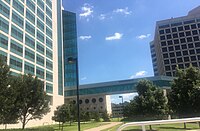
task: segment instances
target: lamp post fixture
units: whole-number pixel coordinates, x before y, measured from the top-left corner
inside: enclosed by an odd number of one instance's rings
[[[75,63],[76,67],[76,88],[77,102],[77,110],[78,124],[78,131],[80,131],[80,109],[79,105],[80,107],[79,102],[79,81],[78,66],[78,59],[77,58],[69,57],[68,59],[68,63],[73,64]]]
[[[123,96],[120,96],[118,97],[122,99],[122,110],[124,108],[123,103]],[[123,118],[123,113],[122,116]]]

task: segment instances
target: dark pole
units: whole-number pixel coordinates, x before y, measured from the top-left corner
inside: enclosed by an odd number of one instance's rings
[[[80,110],[79,105],[79,79],[78,66],[78,60],[76,57],[75,61],[76,67],[76,78],[77,78],[76,82],[77,90],[76,88],[77,93],[76,91],[77,95],[77,109],[78,123],[78,131],[80,131],[80,112],[79,108]]]

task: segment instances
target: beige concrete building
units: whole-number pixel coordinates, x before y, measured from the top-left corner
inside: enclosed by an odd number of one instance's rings
[[[58,106],[64,103],[63,76],[63,68],[62,35],[62,12],[61,8],[62,2],[61,0],[0,0],[0,55],[7,58],[7,64],[11,67],[12,75],[16,75],[28,73],[39,77],[45,84],[44,90],[46,91],[51,101],[50,103],[51,107],[51,112],[46,115],[42,120],[36,120],[30,121],[27,125],[27,127],[33,126],[37,126],[47,124],[52,124],[53,122],[51,119],[56,108]],[[8,125],[8,127],[22,127],[18,124],[16,125]]]
[[[178,66],[179,68],[184,69],[190,65],[191,64],[196,67],[200,67],[200,37],[199,39],[200,33],[200,6],[190,11],[189,12],[187,16],[180,17],[176,18],[171,18],[166,20],[158,21],[156,24],[154,40],[150,43],[150,47],[151,51],[154,74],[156,76],[164,75],[169,76],[174,76],[175,72],[175,68]]]
[[[112,114],[111,103],[110,95],[93,95],[89,96],[80,96],[79,102],[80,104],[80,111],[93,112],[97,112],[101,113],[107,111],[107,112],[110,116]],[[76,102],[76,97],[72,97],[74,98],[66,99],[66,102],[73,101],[74,101],[75,104]]]

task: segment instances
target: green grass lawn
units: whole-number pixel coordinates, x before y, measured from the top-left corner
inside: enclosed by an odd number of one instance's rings
[[[153,131],[183,131],[195,129],[200,129],[197,123],[187,123],[187,129],[185,129],[183,128],[183,124],[181,123],[182,124],[177,124],[161,125],[153,125],[152,127]],[[123,131],[142,131],[141,127],[135,126],[136,127],[132,126],[134,127],[129,127],[124,129]],[[120,125],[117,125],[117,126],[104,130],[102,131],[116,131]],[[146,130],[149,131],[149,126],[146,126]]]
[[[26,130],[18,129],[12,129],[2,130],[5,131],[61,131],[61,129],[59,129],[59,125],[55,124],[57,125],[42,126],[41,127],[29,128],[24,129]],[[83,131],[83,130],[92,128],[97,127],[102,125],[106,125],[108,123],[98,122],[89,122],[87,123],[81,123],[81,131]],[[71,127],[68,123],[66,124],[64,124],[64,126],[63,131],[75,131],[79,130],[77,128],[77,123],[72,123]]]
[[[89,122],[87,123],[81,123],[81,131],[83,131],[83,130],[92,128],[102,126],[100,125],[105,125],[108,123],[98,122]],[[69,124],[65,124],[64,127],[64,129],[62,130],[67,131],[77,131],[78,130],[77,125],[77,123],[74,123],[70,126]],[[53,130],[59,130],[59,126],[57,125],[55,125],[51,126],[55,129]]]

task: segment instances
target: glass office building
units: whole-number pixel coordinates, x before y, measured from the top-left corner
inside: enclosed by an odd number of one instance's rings
[[[77,58],[77,37],[76,20],[76,14],[68,11],[63,11],[63,41],[64,59],[64,82],[65,92],[70,89],[76,89],[76,84],[77,78],[76,74],[77,72],[76,65],[78,61]],[[74,60],[74,62],[70,63],[68,60],[69,58],[73,58]]]
[[[62,44],[62,19],[61,0],[10,0],[0,0],[0,54],[7,59],[7,63],[10,67],[13,75],[24,74],[31,74],[38,77],[46,84],[44,89],[48,94],[51,100],[52,110],[60,104],[64,103],[63,90],[63,75],[62,73],[63,69]]]

